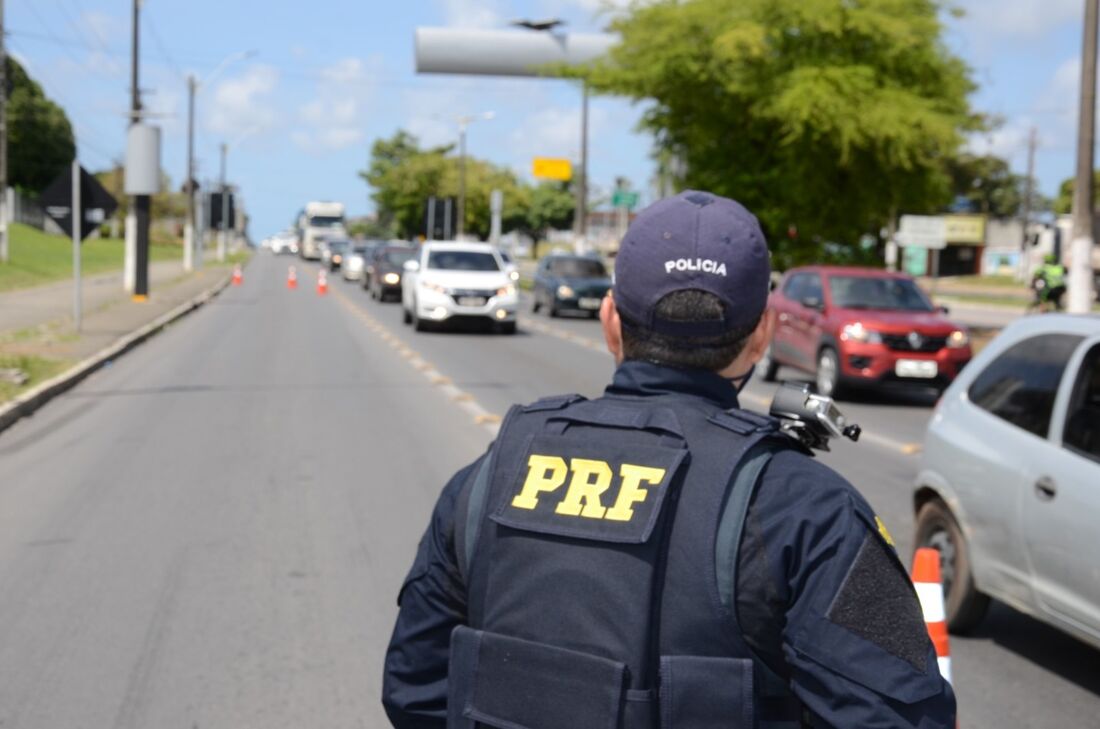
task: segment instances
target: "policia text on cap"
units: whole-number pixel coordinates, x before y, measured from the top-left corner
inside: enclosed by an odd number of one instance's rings
[[[854,487],[779,432],[777,420],[739,409],[738,394],[768,344],[774,320],[766,312],[770,266],[766,243],[755,217],[734,201],[690,190],[645,209],[630,227],[616,261],[615,286],[600,310],[605,339],[619,366],[603,396],[593,401],[567,394],[512,408],[488,452],[446,484],[399,597],[400,611],[385,662],[383,703],[395,728],[674,729],[817,727],[954,727],[956,699],[941,677],[915,593],[881,523]]]

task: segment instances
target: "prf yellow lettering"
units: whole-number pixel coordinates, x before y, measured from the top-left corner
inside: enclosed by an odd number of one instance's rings
[[[643,482],[653,485],[659,484],[663,480],[665,473],[665,469],[661,469],[627,464],[623,464],[620,470],[621,485],[618,496],[613,507],[607,511],[605,518],[609,520],[624,521],[630,521],[634,513],[632,505],[644,501],[648,492],[640,487]]]
[[[610,486],[613,473],[608,463],[602,461],[576,458],[570,461],[572,476],[565,498],[557,506],[555,510],[557,514],[597,519],[602,519],[607,509],[601,504],[601,496]]]
[[[572,474],[564,496],[555,508],[555,513],[565,516],[622,521],[630,521],[634,515],[634,505],[645,501],[648,491],[642,485],[655,486],[662,482],[666,473],[665,469],[628,464],[623,464],[619,471],[620,487],[612,507],[606,507],[601,498],[610,488],[614,473],[611,466],[606,461],[572,458],[567,465],[562,457],[533,454],[528,458],[528,472],[520,493],[513,498],[511,505],[516,508],[532,510],[537,508],[541,494],[557,491]]]
[[[512,499],[512,506],[518,508],[532,510],[538,506],[538,493],[554,491],[564,483],[568,470],[566,464],[562,458],[555,456],[547,456],[532,454],[528,461],[528,473],[521,492]]]

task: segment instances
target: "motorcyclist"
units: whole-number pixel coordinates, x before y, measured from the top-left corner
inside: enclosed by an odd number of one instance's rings
[[[1051,305],[1059,311],[1062,307],[1061,300],[1066,290],[1066,270],[1054,254],[1049,254],[1044,257],[1044,263],[1035,273],[1032,279],[1031,286],[1035,293],[1035,300],[1032,306],[1042,311],[1048,311]]]

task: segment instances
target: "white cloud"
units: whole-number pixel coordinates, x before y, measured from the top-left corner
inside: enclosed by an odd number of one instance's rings
[[[303,150],[316,154],[341,150],[363,142],[365,138],[368,104],[374,89],[375,68],[381,64],[378,58],[368,61],[350,56],[322,69],[314,97],[299,107],[298,116],[303,125],[292,134],[292,140]]]
[[[1079,0],[959,0],[959,5],[966,14],[960,23],[975,40],[992,40],[996,38],[1038,38],[1046,35],[1049,31],[1069,22],[1082,23],[1084,3]]]
[[[447,26],[460,27],[499,27],[504,25],[506,21],[499,2],[495,0],[440,0],[444,14],[444,22]]]
[[[251,66],[237,77],[228,79],[218,84],[211,95],[210,110],[207,116],[207,128],[215,134],[234,135],[245,133],[262,133],[274,127],[278,117],[272,95],[279,82],[279,70],[267,65],[257,64]]]

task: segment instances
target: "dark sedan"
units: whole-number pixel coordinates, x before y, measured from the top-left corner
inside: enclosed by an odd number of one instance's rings
[[[417,249],[412,247],[387,245],[377,248],[370,266],[370,276],[364,283],[368,288],[371,298],[380,301],[384,301],[389,297],[400,300],[401,294],[401,281],[404,263],[416,257]]]
[[[597,316],[603,298],[611,286],[611,280],[603,263],[595,257],[567,255],[551,255],[541,260],[536,271],[533,289],[533,312],[537,312],[545,305],[551,318],[563,311],[579,311],[592,316]]]

